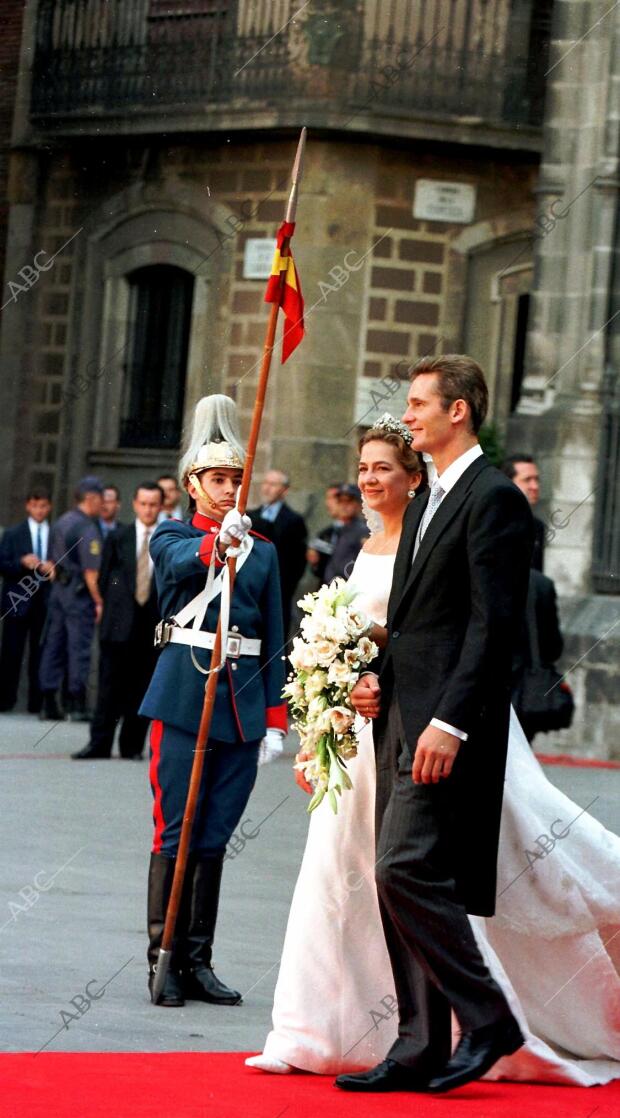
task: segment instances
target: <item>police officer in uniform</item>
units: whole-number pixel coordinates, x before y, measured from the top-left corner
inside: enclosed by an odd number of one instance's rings
[[[101,533],[95,518],[100,515],[103,489],[102,481],[89,475],[79,482],[75,491],[75,507],[57,520],[52,529],[49,557],[55,565],[55,579],[52,586],[39,673],[43,702],[42,717],[55,720],[64,717],[57,702],[57,693],[65,682],[68,701],[68,715],[71,721],[88,721],[86,698],[94,630],[102,612],[102,600],[97,585],[102,549]]]
[[[214,974],[211,961],[222,870],[227,844],[240,820],[255,781],[258,762],[280,754],[287,724],[282,692],[284,681],[282,609],[277,557],[274,545],[250,530],[250,519],[238,513],[235,502],[243,471],[243,457],[233,401],[223,396],[210,396],[197,403],[191,443],[182,460],[179,474],[196,508],[190,523],[168,518],[156,530],[150,543],[162,622],[158,628],[163,646],[140,712],[152,719],[150,776],[154,799],[154,834],[148,883],[149,989],[152,985],[173,877],[208,670],[212,668],[213,641],[221,609],[224,624],[227,607],[225,555],[239,541],[237,571],[224,640],[224,660],[220,671],[198,806],[170,966],[159,1005],[182,1006],[185,998],[226,1005],[239,1003],[242,995],[224,985]]]

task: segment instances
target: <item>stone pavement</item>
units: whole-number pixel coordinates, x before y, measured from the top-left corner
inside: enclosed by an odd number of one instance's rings
[[[244,993],[244,1006],[217,1008],[191,1002],[183,1009],[154,1009],[148,1000],[146,985],[145,887],[151,826],[151,803],[147,764],[116,761],[72,763],[67,755],[87,741],[88,726],[42,723],[30,715],[0,715],[0,773],[2,792],[2,859],[0,901],[0,1051],[90,1051],[258,1050],[269,1028],[271,1006],[289,905],[307,831],[306,798],[291,781],[290,755],[262,769],[245,817],[246,845],[226,862],[215,957],[218,975]],[[551,767],[547,774],[583,808],[597,796],[589,811],[606,825],[620,832],[620,771]],[[291,736],[287,744],[291,754],[296,746]]]

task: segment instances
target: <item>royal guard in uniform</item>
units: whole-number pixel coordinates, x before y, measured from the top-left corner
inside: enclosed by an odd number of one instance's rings
[[[243,475],[244,458],[233,401],[222,395],[201,399],[196,408],[191,443],[180,464],[181,480],[196,508],[190,523],[169,518],[156,529],[151,544],[161,617],[157,636],[163,647],[140,712],[153,720],[150,733],[154,831],[148,886],[149,984],[151,991],[173,877],[208,672],[219,669],[217,691],[172,956],[159,1005],[182,1006],[185,998],[227,1005],[240,1003],[241,995],[220,982],[212,968],[212,952],[223,863],[227,845],[242,815],[255,782],[258,763],[280,754],[288,718],[282,696],[285,675],[280,584],[275,545],[250,530],[251,521],[236,510],[235,500]],[[223,666],[212,665],[211,657],[220,610],[223,623]],[[237,573],[231,600],[227,594],[225,556],[237,553]]]

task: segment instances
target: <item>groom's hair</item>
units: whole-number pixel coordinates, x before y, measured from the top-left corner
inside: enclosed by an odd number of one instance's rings
[[[488,390],[482,370],[475,360],[466,355],[455,354],[423,357],[414,364],[412,371],[412,380],[419,374],[433,374],[437,375],[438,389],[444,409],[448,410],[451,404],[458,399],[462,399],[469,405],[473,432],[477,434],[485,419],[488,408]]]

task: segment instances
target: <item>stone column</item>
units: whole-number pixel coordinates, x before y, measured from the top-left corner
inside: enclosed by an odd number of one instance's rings
[[[618,204],[620,7],[603,0],[556,0],[549,62],[543,159],[540,176],[534,285],[522,399],[509,429],[509,449],[534,452],[541,468],[544,499],[539,513],[547,524],[546,573],[552,577],[561,596],[565,649],[560,666],[576,697],[576,714],[572,730],[536,739],[538,748],[603,757],[619,757],[620,712],[615,675],[620,648],[620,597],[592,593],[594,512],[606,463],[601,461],[605,394],[617,373],[620,303],[614,297],[614,250]]]
[[[612,251],[618,183],[617,68],[614,47],[620,33],[620,7],[613,10],[603,1],[584,5],[580,0],[557,0],[549,61],[543,160],[538,190],[539,210],[536,226],[535,273],[523,394],[510,430],[510,446],[516,449],[536,448],[543,474],[547,511],[564,528],[549,533],[547,569],[565,595],[588,592],[592,557],[592,526],[598,468],[602,384],[609,319]]]

